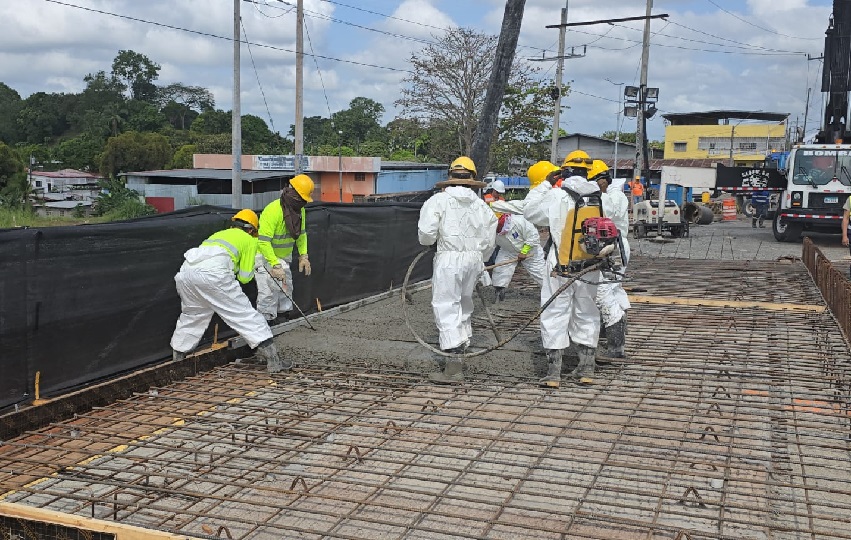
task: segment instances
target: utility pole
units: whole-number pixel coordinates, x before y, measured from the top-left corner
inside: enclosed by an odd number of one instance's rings
[[[810,97],[811,88],[807,88],[807,98],[805,106],[805,112],[803,126],[803,138],[805,138],[807,125],[808,113]]]
[[[638,154],[636,161],[636,168],[634,172],[634,179],[640,179],[645,173],[649,166],[646,162],[647,150],[647,142],[646,127],[644,105],[638,106],[637,117],[637,135],[636,139]],[[650,22],[651,12],[653,5],[653,0],[646,0],[646,16],[643,37],[639,96],[642,101],[646,99],[648,72],[649,55],[650,35]],[[664,210],[664,206],[659,207],[660,217]],[[649,178],[646,178],[647,184],[649,187]],[[663,197],[660,193],[660,201],[663,201]]]
[[[563,75],[565,40],[566,28],[569,0],[565,0],[565,7],[561,11],[561,25],[559,29],[559,44],[557,65],[556,78],[556,87],[557,91],[555,99],[554,110],[552,133],[551,150],[550,161],[556,165],[558,160],[557,151],[559,136],[561,102],[563,81]]]
[[[302,174],[303,136],[303,62],[304,56],[303,27],[304,21],[303,0],[297,0],[296,35],[296,102],[295,107],[294,142],[295,163],[294,168],[296,174]]]
[[[472,145],[470,156],[481,174],[486,174],[489,163],[490,148],[497,125],[498,116],[502,103],[519,36],[526,0],[506,0],[504,15],[492,70],[478,125]]]
[[[240,23],[240,4],[242,0],[234,0],[233,41],[233,70],[232,127],[232,208],[236,210],[242,208],[241,159],[242,152],[241,145],[241,113],[240,70],[240,50],[241,46]]]

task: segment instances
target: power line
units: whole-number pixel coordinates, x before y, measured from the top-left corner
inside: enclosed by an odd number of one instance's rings
[[[267,101],[265,94],[253,56],[244,24],[240,16],[240,22],[251,61],[259,87],[269,119],[271,128],[273,132],[277,132],[274,127],[274,123]]]
[[[69,3],[59,0],[43,0],[47,2],[100,14],[147,24],[170,29],[204,36],[227,41],[235,41],[232,37],[223,36],[207,32],[196,30],[139,18]],[[378,65],[369,63],[343,59],[327,56],[313,54],[313,58],[320,58],[332,61],[404,73],[415,73],[410,70]],[[250,43],[258,47],[296,54],[294,50],[276,46],[260,43]]]
[[[742,22],[759,29],[773,34],[785,37],[803,40],[817,41],[823,38],[806,38],[782,33],[770,28],[764,27],[747,20],[731,12],[717,4],[714,0],[706,0],[711,4],[720,10]]]
[[[776,49],[755,45],[738,42],[733,42],[739,45],[731,45],[688,38],[669,34],[660,33],[656,35],[695,43],[746,50],[758,50],[766,52],[779,52],[791,54],[808,54],[803,51],[792,51],[781,49]],[[618,24],[616,26],[630,30],[637,31],[641,30]],[[671,24],[685,28],[689,28],[672,21]]]
[[[323,89],[323,93],[330,118],[332,114],[328,98],[327,93],[322,74],[317,61],[315,55],[313,55],[313,59],[317,70],[322,88]],[[307,24],[304,25],[309,46],[311,53],[315,52],[313,48],[309,30]]]

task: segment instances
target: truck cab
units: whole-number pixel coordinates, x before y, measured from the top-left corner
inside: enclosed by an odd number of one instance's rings
[[[803,231],[814,231],[839,233],[843,212],[842,207],[851,193],[851,145],[835,144],[798,145],[791,150],[788,158],[786,175],[787,183],[786,189],[781,193],[778,210],[775,214],[773,222],[773,234],[778,241],[797,241]]]

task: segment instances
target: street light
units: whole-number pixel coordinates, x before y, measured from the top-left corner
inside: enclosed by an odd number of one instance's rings
[[[338,137],[338,161],[339,181],[340,203],[344,202],[343,197],[343,182],[342,165],[342,161],[341,140],[343,132],[340,130],[337,131]]]
[[[621,94],[621,87],[626,83],[616,83],[608,78],[604,79],[610,83],[619,87],[618,97],[619,95],[618,103],[618,107],[616,123],[616,134],[614,154],[614,160],[613,167],[614,171],[613,176],[616,180],[617,176],[618,153],[620,130],[620,116],[622,109]]]

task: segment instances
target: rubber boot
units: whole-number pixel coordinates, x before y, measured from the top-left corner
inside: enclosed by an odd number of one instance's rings
[[[505,287],[494,287],[496,297],[495,300],[496,302],[505,301]]]
[[[548,349],[547,352],[548,366],[546,376],[539,380],[539,385],[543,387],[558,388],[560,386],[562,362],[563,358],[563,349]]]
[[[598,351],[596,358],[597,363],[603,365],[610,364],[615,361],[625,359],[625,351],[624,353],[626,324],[625,317],[622,317],[619,321],[607,328],[608,337],[606,351]]]
[[[764,218],[762,217],[761,216],[758,220],[758,224],[759,228],[765,228],[764,222]]]
[[[175,350],[173,350],[173,361],[181,361],[185,359],[186,357],[186,353]]]
[[[463,367],[463,363],[461,358],[446,357],[445,366],[442,371],[434,372],[429,375],[429,379],[433,382],[440,384],[458,384],[464,382]],[[450,353],[459,354],[463,354],[463,345],[458,347],[444,351]]]
[[[752,228],[756,228],[757,226],[757,220],[758,219],[754,218],[752,220]]]
[[[259,358],[265,360],[267,365],[267,371],[270,373],[277,373],[283,371],[289,371],[292,367],[292,363],[290,360],[282,358],[277,349],[272,339],[271,338],[258,345],[256,353]]]
[[[588,379],[593,377],[595,370],[595,360],[596,348],[576,343],[577,354],[579,361],[577,367],[568,375],[573,378]]]

